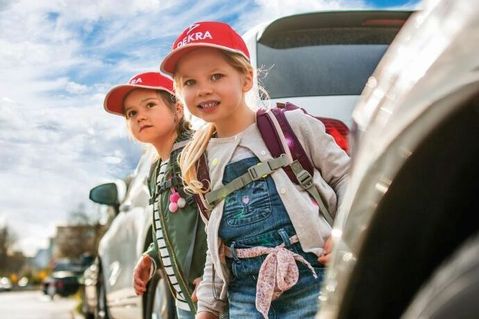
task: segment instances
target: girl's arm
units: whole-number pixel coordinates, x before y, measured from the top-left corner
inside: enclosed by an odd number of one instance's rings
[[[198,313],[196,318],[203,318],[207,319],[212,318],[218,318],[220,313],[222,313],[225,307],[225,301],[218,299],[223,286],[223,282],[213,270],[214,268],[208,248],[206,255],[206,261],[202,280],[197,287],[198,307]]]
[[[199,312],[195,317],[195,319],[216,319],[219,317],[209,312],[205,312],[205,311],[203,312]]]

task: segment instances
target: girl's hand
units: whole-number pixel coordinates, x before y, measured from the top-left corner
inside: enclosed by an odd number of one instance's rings
[[[202,280],[202,279],[203,278],[199,277],[195,279],[194,279],[193,283],[195,287],[195,288],[192,294],[191,298],[193,302],[197,302],[198,300],[196,292],[198,287],[198,286]]]
[[[143,295],[146,290],[146,286],[149,280],[152,265],[152,261],[149,256],[143,255],[139,260],[134,270],[134,288],[137,295]]]
[[[206,311],[201,312],[197,313],[195,319],[218,319],[218,317],[211,313]]]
[[[327,239],[324,245],[323,253],[318,259],[318,260],[321,264],[326,265],[329,263],[331,253],[333,245],[331,234]]]

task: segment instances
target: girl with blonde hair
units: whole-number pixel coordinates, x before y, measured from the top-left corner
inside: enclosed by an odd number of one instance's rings
[[[210,210],[208,216],[203,216],[207,225],[208,254],[202,281],[198,288],[198,312],[196,318],[217,318],[228,302],[230,318],[313,318],[317,310],[317,300],[324,268],[330,253],[329,239],[331,228],[321,215],[307,192],[293,184],[282,168],[293,163],[290,154],[273,158],[259,132],[256,122],[256,113],[246,104],[245,95],[253,86],[253,69],[249,60],[249,52],[243,40],[229,25],[219,22],[198,22],[187,28],[176,40],[171,51],[161,65],[162,71],[173,75],[177,95],[193,114],[208,123],[196,133],[180,155],[180,165],[186,189],[198,195]],[[314,185],[331,212],[335,212],[343,197],[347,182],[349,158],[336,144],[319,121],[298,110],[285,114],[289,123],[315,167]],[[198,176],[204,175],[198,162],[203,158],[207,162],[209,181]]]

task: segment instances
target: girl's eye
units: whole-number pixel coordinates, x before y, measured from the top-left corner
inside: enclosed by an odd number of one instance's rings
[[[148,103],[147,102],[146,107],[149,109],[154,107],[157,105],[154,103],[150,103],[152,102]]]
[[[190,79],[188,81],[187,79],[184,83],[184,86],[191,86],[195,84],[195,81]]]
[[[136,115],[136,111],[132,110],[130,110],[126,112],[126,117],[127,119],[131,118]]]
[[[222,78],[224,75],[222,74],[216,73],[218,74],[213,74],[211,77],[212,80],[215,81],[216,81]]]

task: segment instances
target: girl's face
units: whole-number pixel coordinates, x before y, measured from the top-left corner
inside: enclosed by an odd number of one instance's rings
[[[206,121],[216,124],[234,124],[237,118],[244,113],[244,108],[248,108],[244,99],[244,94],[252,87],[252,75],[246,75],[241,73],[230,65],[225,59],[220,50],[213,48],[199,48],[189,53],[182,57],[177,66],[175,76],[179,82],[180,92],[186,105],[192,114]]]
[[[176,133],[176,126],[182,116],[182,107],[177,103],[175,113],[171,109],[156,91],[149,89],[134,89],[126,98],[124,102],[124,113],[133,136],[140,142],[152,144],[156,146],[167,140]]]

